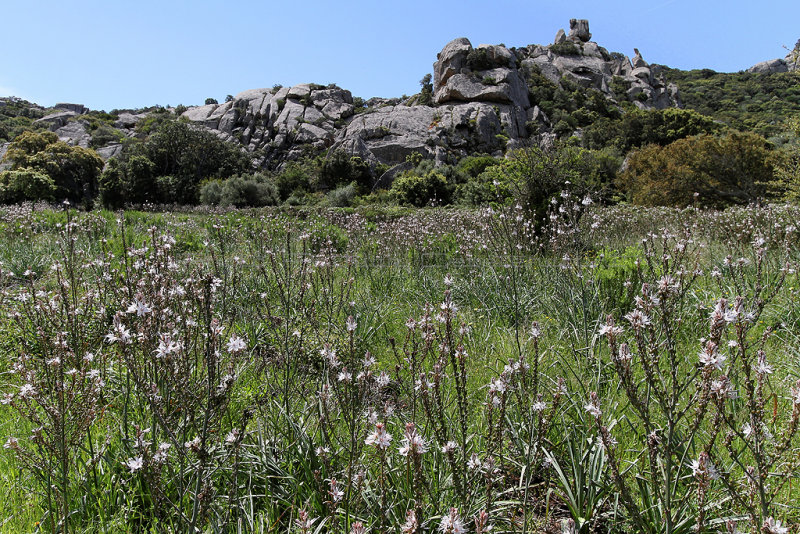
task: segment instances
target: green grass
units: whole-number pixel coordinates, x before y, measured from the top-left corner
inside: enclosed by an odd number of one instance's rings
[[[0,270],[16,275],[0,277],[3,310],[30,313],[16,296],[29,281],[22,273],[33,270],[36,289],[58,291],[52,263],[69,264],[63,228],[72,223],[78,280],[67,288],[81,298],[97,290],[93,303],[72,310],[86,321],[70,322],[68,313],[32,314],[22,324],[7,312],[0,319],[0,390],[15,393],[26,379],[11,367],[23,353],[37,355],[59,331],[80,332],[80,350],[108,356],[102,415],[91,424],[92,439],[82,438],[71,474],[71,532],[186,531],[187,521],[200,495],[211,495],[198,524],[205,531],[285,532],[304,507],[331,532],[348,532],[356,519],[378,530],[382,520],[375,510],[384,509],[386,526],[400,528],[407,510],[417,509],[431,531],[453,505],[467,521],[486,506],[497,531],[558,531],[561,519],[580,512],[600,532],[637,531],[611,480],[608,461],[599,465],[597,427],[584,409],[590,392],[600,393],[604,420],[613,433],[628,477],[648,477],[642,429],[610,361],[608,344],[598,332],[609,313],[623,326],[644,281],[654,283],[672,266],[647,270],[643,238],[664,228],[677,235],[690,228],[702,274],[681,299],[680,322],[674,324],[680,377],[694,373],[700,338],[708,335],[708,316],[718,298],[752,294],[757,281],[754,264],[743,269],[738,288],[729,276],[720,282],[709,276],[714,267],[724,268],[725,257],[752,257],[749,244],[757,234],[772,239],[767,259],[775,273],[782,255],[779,238],[798,216],[797,207],[776,206],[715,212],[709,211],[595,207],[584,218],[580,247],[535,254],[503,251],[476,211],[428,210],[376,213],[377,208],[311,211],[256,210],[234,211],[83,213],[13,207],[0,211]],[[152,305],[178,283],[188,291],[213,276],[222,280],[211,311],[223,324],[218,375],[236,369],[236,385],[224,401],[203,402],[207,330],[184,327],[176,317],[186,313],[204,326],[211,316],[178,298],[153,315],[122,314],[127,326],[141,334],[133,349],[158,388],[194,414],[173,412],[180,444],[202,433],[202,417],[212,422],[207,459],[174,449],[166,465],[131,473],[124,463],[140,454],[133,443],[137,424],[154,443],[167,440],[168,429],[154,416],[145,391],[131,385],[130,369],[119,347],[102,341],[117,310],[124,312],[136,294]],[[407,336],[406,320],[418,320],[429,304],[434,317],[448,287],[459,310],[452,326],[467,325],[466,414],[459,414],[457,374],[446,357],[442,411],[429,411],[417,400],[404,349],[421,340],[418,331]],[[788,390],[800,374],[798,280],[791,273],[749,335],[753,344],[772,326],[777,332],[764,345],[774,370],[768,382],[776,412],[792,413]],[[488,386],[519,353],[532,363],[534,342],[528,336],[533,320],[539,322],[539,391],[550,409],[558,377],[564,379],[566,392],[542,436],[528,405],[537,399],[512,390],[503,420],[491,403]],[[49,523],[43,489],[8,449],[0,455],[0,532],[26,532]],[[392,381],[378,398],[340,384],[319,351],[328,342],[355,376],[366,350],[377,359],[375,374],[386,370]],[[498,462],[495,480],[473,471],[462,475],[468,486],[458,489],[459,472],[442,451],[436,430],[440,417],[456,442],[465,415],[467,452]],[[198,346],[183,385],[154,359],[158,332],[180,331],[186,345]],[[365,409],[381,410],[389,401],[396,411],[385,419],[394,439],[385,460],[363,440],[374,427],[364,420]],[[413,420],[432,448],[421,457],[420,472],[398,452],[405,422]],[[23,442],[34,426],[8,405],[0,407],[0,442],[13,435]],[[795,480],[777,495],[773,509],[785,523],[799,521]],[[712,487],[710,518],[719,519],[744,513],[717,484]],[[362,468],[365,474],[338,506],[330,502],[329,479],[345,480]],[[247,337],[246,358],[231,358],[223,347],[233,332]],[[324,420],[319,391],[326,381],[332,389],[333,420]],[[445,333],[441,332],[417,371],[432,371]],[[236,456],[223,439],[240,426],[245,432]],[[691,446],[693,460],[713,427],[705,422]],[[194,486],[200,464],[205,466],[209,492],[197,494]],[[683,464],[679,486],[689,497],[697,494]],[[559,473],[542,468],[544,449],[560,467]],[[358,321],[351,344],[344,322],[350,314]],[[797,239],[789,237],[789,259],[800,259]],[[159,243],[165,233],[176,239],[168,250]],[[576,495],[590,477],[594,493]],[[634,369],[635,381],[645,380],[641,368]],[[667,422],[657,413],[653,423],[663,427]],[[109,268],[88,264],[98,259],[109,263]],[[99,449],[104,451],[93,465],[88,461]],[[320,456],[315,448],[325,446],[333,451]],[[501,423],[502,437],[488,433]],[[719,462],[734,460],[720,450]]]

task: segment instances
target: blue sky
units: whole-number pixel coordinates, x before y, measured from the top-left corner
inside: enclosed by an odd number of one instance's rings
[[[438,51],[454,37],[468,37],[472,42],[524,46],[528,44],[549,44],[559,28],[568,29],[569,18],[589,18],[593,39],[609,50],[632,55],[636,46],[647,61],[686,69],[707,67],[720,71],[740,71],[759,61],[784,56],[783,44],[792,47],[800,37],[800,0],[762,2],[693,0],[581,1],[403,1],[252,1],[104,0],[100,1],[4,0],[0,8],[0,96],[13,94],[48,106],[60,102],[79,102],[94,109],[131,108],[153,105],[199,104],[207,97],[222,98],[246,89],[310,82],[335,83],[361,97],[396,96],[418,92],[420,78],[431,70]]]

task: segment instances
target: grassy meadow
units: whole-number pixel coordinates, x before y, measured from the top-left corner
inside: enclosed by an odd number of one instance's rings
[[[82,212],[63,207],[27,204],[0,208],[0,513],[1,532],[270,532],[327,533],[744,532],[763,533],[800,532],[800,301],[796,265],[800,257],[799,208],[781,205],[713,210],[595,206],[565,198],[541,231],[515,206],[478,210],[381,208]]]

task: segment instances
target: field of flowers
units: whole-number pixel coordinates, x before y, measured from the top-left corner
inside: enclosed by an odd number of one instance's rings
[[[0,532],[255,532],[340,533],[731,532],[771,533],[800,532],[800,303],[796,265],[800,257],[799,208],[785,205],[717,211],[600,207],[566,198],[537,232],[519,207],[464,211],[384,209],[87,213],[30,204],[0,210]]]

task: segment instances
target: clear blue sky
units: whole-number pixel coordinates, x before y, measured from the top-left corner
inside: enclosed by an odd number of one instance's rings
[[[800,37],[800,0],[752,1],[732,0],[538,1],[430,1],[406,0],[402,2],[306,0],[282,1],[74,0],[3,0],[0,10],[0,96],[13,94],[48,106],[60,102],[80,102],[94,109],[131,108],[153,105],[199,104],[207,97],[222,98],[246,89],[308,82],[335,83],[361,97],[396,96],[418,92],[420,78],[431,70],[437,53],[450,39],[465,36],[475,45],[485,43],[524,46],[528,44],[549,44],[560,27],[568,30],[569,18],[589,18],[593,39],[609,50],[631,55],[637,46],[647,61],[686,69],[707,67],[720,71],[740,71],[760,61],[785,56],[782,44],[791,47]]]

